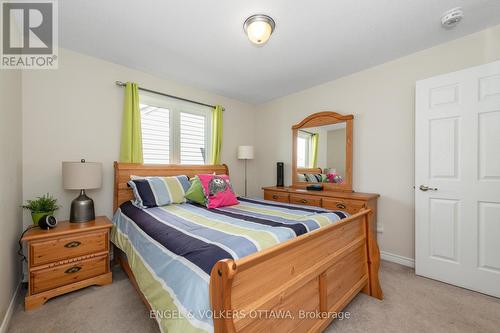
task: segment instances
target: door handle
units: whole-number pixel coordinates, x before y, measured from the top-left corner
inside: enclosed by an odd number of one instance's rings
[[[437,191],[438,189],[439,188],[435,188],[429,187],[425,185],[420,185],[419,189],[422,191]]]

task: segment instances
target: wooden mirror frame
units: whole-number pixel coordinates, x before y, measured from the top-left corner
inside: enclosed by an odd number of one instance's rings
[[[352,192],[352,141],[353,123],[354,115],[342,115],[338,113],[330,111],[325,111],[312,114],[297,124],[292,126],[292,187],[299,188],[303,188],[314,183],[303,182],[299,182],[297,174],[297,138],[299,129],[315,127],[339,123],[346,122],[346,142],[345,175],[342,176],[345,182],[341,184],[335,183],[321,183],[324,190]]]

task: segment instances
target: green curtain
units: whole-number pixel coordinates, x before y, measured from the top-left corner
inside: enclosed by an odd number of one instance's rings
[[[211,131],[212,135],[211,146],[212,151],[211,156],[210,164],[220,164],[222,143],[222,117],[223,107],[219,105],[216,105],[212,112],[212,120]]]
[[[316,133],[311,135],[311,154],[310,167],[312,168],[316,168],[317,166],[318,149],[319,135],[320,134]]]
[[[123,115],[121,139],[120,158],[120,162],[131,163],[143,163],[142,139],[141,118],[139,104],[139,100],[138,85],[135,83],[127,82],[125,88],[125,95]]]

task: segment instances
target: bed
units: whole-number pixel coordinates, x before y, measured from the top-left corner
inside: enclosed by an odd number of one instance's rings
[[[368,215],[372,212],[368,209],[350,216],[342,212],[333,212],[317,207],[299,206],[240,197],[240,205],[211,210],[195,204],[180,204],[144,209],[137,208],[128,201],[134,196],[126,184],[131,175],[144,176],[150,175],[167,176],[184,174],[191,177],[199,173],[229,174],[226,165],[191,166],[123,164],[115,162],[114,221],[112,240],[117,248],[115,255],[146,304],[154,313],[162,331],[179,332],[240,332],[273,331],[320,332],[326,327],[359,291],[375,296],[371,290],[379,290],[377,273],[379,252],[373,254],[373,238],[369,236]]]

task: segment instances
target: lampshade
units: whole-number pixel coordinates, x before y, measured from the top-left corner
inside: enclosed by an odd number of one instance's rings
[[[254,157],[254,147],[252,146],[240,146],[238,147],[238,151],[237,158],[240,159],[253,159]]]
[[[83,160],[79,162],[62,162],[63,188],[71,190],[92,189],[100,188],[102,183],[102,163],[94,162],[86,162]]]

